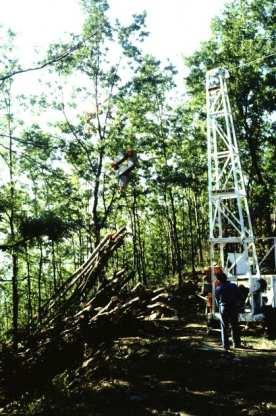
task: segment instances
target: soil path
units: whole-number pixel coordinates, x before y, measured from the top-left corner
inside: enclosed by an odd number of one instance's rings
[[[84,394],[94,408],[95,414],[100,415],[192,415],[217,416],[234,415],[255,416],[276,415],[276,342],[269,341],[255,334],[256,330],[243,336],[243,340],[247,345],[247,349],[236,349],[226,354],[219,346],[220,334],[217,330],[208,335],[204,323],[185,323],[178,320],[163,320],[155,323],[161,334],[153,336],[123,338],[115,342],[105,354],[105,361],[97,370],[89,371],[89,365],[85,373],[86,387]],[[96,375],[101,376],[96,384],[91,382]]]
[[[4,414],[46,416],[115,416],[155,415],[180,416],[186,415],[193,416],[225,416],[230,415],[257,416],[276,415],[276,342],[266,340],[257,334],[256,330],[248,333],[242,337],[248,348],[235,350],[226,354],[219,346],[219,330],[207,335],[204,323],[195,322],[188,324],[180,320],[161,320],[155,322],[156,334],[152,337],[152,331],[138,337],[121,338],[110,345],[92,354],[88,351],[81,367],[73,374],[63,374],[57,377],[41,396],[31,402],[26,401],[24,409],[17,412],[11,406],[11,414],[6,407]]]

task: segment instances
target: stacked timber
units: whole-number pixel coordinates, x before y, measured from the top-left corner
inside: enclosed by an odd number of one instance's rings
[[[84,264],[66,281],[57,294],[45,304],[41,311],[39,323],[33,322],[33,331],[24,341],[15,356],[11,354],[9,359],[10,351],[3,351],[6,356],[5,361],[7,368],[3,370],[2,378],[4,378],[7,392],[17,396],[23,392],[31,390],[46,382],[62,371],[76,368],[83,362],[87,348],[96,350],[102,344],[104,349],[114,340],[120,337],[139,335],[145,326],[145,321],[155,320],[163,317],[177,318],[177,309],[187,311],[187,307],[193,305],[191,294],[194,289],[189,283],[181,289],[175,288],[171,291],[166,288],[151,289],[144,286],[140,283],[131,288],[130,282],[133,278],[133,273],[124,269],[116,272],[111,279],[104,277],[107,264],[112,255],[122,244],[127,231],[123,228],[116,233],[107,235],[101,242]]]
[[[85,302],[91,294],[96,289],[100,279],[108,263],[108,261],[116,250],[122,245],[126,234],[126,230],[124,226],[118,232],[109,234],[102,240],[82,266],[72,274],[60,288],[58,292],[43,306],[40,312],[40,321],[44,327],[45,322],[52,322],[71,312],[78,310],[82,302]],[[36,326],[34,321],[34,326]]]

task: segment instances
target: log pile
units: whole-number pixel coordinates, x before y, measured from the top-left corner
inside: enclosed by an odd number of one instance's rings
[[[142,322],[164,317],[177,317],[178,303],[192,306],[189,296],[192,289],[189,285],[180,296],[176,289],[170,293],[166,288],[152,289],[146,288],[140,283],[130,289],[129,284],[133,277],[133,273],[125,270],[117,271],[112,278],[104,279],[99,284],[99,276],[102,277],[109,259],[122,243],[127,231],[123,228],[115,234],[108,234],[101,242],[88,259],[66,282],[60,290],[42,309],[40,325],[34,325],[34,329],[31,335],[27,337],[15,356],[7,357],[10,352],[6,351],[6,357],[5,361],[7,368],[2,369],[8,393],[17,396],[24,391],[30,391],[66,369],[75,368],[84,360],[86,347],[96,348],[102,343],[106,345],[116,338],[124,336],[137,336],[142,329]]]
[[[65,314],[72,313],[80,308],[81,303],[86,301],[96,287],[108,263],[108,261],[116,250],[122,245],[126,234],[126,230],[124,226],[115,234],[110,233],[102,240],[82,266],[71,275],[55,295],[41,308],[40,315],[40,321],[42,328],[48,322],[52,323],[56,320],[61,319]],[[36,326],[34,321],[34,326]]]
[[[108,262],[112,255],[122,244],[127,231],[123,228],[116,233],[107,235],[100,243],[86,261],[63,285],[60,289],[41,309],[38,317],[33,320],[31,333],[27,331],[22,331],[27,335],[21,340],[17,353],[13,351],[11,345],[3,345],[2,358],[4,363],[0,369],[0,376],[3,384],[6,388],[6,393],[16,394],[32,388],[47,380],[60,370],[72,366],[80,360],[83,352],[83,347],[85,340],[86,322],[88,315],[97,315],[97,307],[106,306],[114,294],[122,288],[132,277],[131,273],[126,274],[124,270],[115,273],[112,279],[108,280],[103,278]],[[102,278],[102,283],[98,282]]]

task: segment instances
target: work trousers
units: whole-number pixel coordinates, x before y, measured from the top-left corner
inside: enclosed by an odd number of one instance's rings
[[[221,333],[221,337],[222,345],[225,349],[229,349],[230,345],[229,340],[229,326],[231,326],[232,340],[235,347],[239,347],[241,343],[240,338],[240,332],[238,320],[238,315],[239,315],[236,309],[237,308],[230,308],[226,306],[222,305],[220,305],[220,313]]]
[[[267,337],[270,339],[276,339],[276,309],[275,309],[270,305],[266,305],[263,307],[264,321],[264,325],[266,332]]]

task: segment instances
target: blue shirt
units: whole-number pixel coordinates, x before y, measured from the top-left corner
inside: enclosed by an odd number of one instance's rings
[[[216,299],[218,303],[219,306],[225,306],[230,308],[234,308],[239,306],[241,301],[241,294],[236,284],[226,281],[216,288],[215,293]]]

